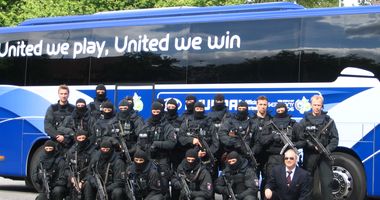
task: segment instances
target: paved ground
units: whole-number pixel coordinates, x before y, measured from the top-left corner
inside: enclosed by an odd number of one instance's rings
[[[38,194],[29,188],[25,186],[25,182],[23,181],[16,181],[9,179],[7,179],[0,177],[0,199],[3,200],[34,200]]]

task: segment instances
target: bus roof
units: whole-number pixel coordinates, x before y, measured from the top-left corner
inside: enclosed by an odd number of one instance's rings
[[[221,6],[199,7],[173,7],[161,8],[145,9],[127,10],[119,11],[103,12],[90,15],[67,16],[57,17],[38,18],[26,20],[18,25],[20,26],[45,25],[51,24],[70,23],[78,23],[98,21],[124,20],[129,19],[139,19],[160,17],[181,16],[189,16],[209,14],[237,13],[248,12],[260,12],[267,11],[284,10],[305,9],[300,5],[288,2],[276,2],[274,3],[248,4],[239,5]]]
[[[34,20],[52,20],[50,23],[38,23],[27,25],[12,27],[4,27],[0,28],[0,33],[34,32],[66,30],[116,27],[150,25],[171,24],[187,24],[196,23],[219,22],[235,21],[254,20],[277,19],[298,18],[325,16],[330,16],[354,14],[365,14],[380,13],[380,6],[367,6],[353,7],[331,8],[298,9],[286,10],[273,10],[269,11],[255,12],[249,9],[232,12],[228,12],[228,10],[240,10],[236,7],[251,7],[260,6],[260,4],[255,4],[249,5],[230,6],[216,6],[209,8],[219,10],[217,9],[225,10],[222,12],[204,12],[198,11],[197,14],[179,14],[179,11],[188,9],[188,13],[192,9],[206,10],[210,7],[194,8],[187,8],[167,9],[166,12],[177,12],[177,14],[167,15],[159,15],[159,11],[155,17],[148,17],[146,13],[157,12],[156,9],[150,10],[134,11],[131,15],[138,14],[142,16],[145,15],[146,17],[115,18],[104,23],[104,21],[98,20],[79,20],[82,18],[88,18],[93,17],[98,19],[109,15],[112,16],[122,15],[122,12],[118,13],[109,13],[93,15],[59,17],[58,18],[64,18],[55,24],[53,18],[39,18]],[[68,18],[73,18],[77,19],[76,21],[62,20]]]

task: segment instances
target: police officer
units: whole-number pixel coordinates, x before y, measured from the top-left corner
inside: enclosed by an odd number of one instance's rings
[[[227,156],[227,166],[222,172],[222,176],[218,177],[215,188],[216,192],[223,195],[225,197],[231,197],[233,194],[237,200],[256,200],[258,189],[258,181],[255,170],[249,165],[248,160],[247,160],[239,155],[236,151],[231,151]],[[229,184],[233,192],[234,193],[229,193],[228,186]]]
[[[246,146],[250,148],[251,136],[252,135],[251,130],[251,120],[249,116],[248,108],[248,104],[244,101],[239,101],[237,108],[237,112],[234,116],[227,119],[221,126],[219,134],[220,140],[222,144],[225,157],[230,151],[236,151],[244,155],[248,155],[249,149],[246,149]],[[246,143],[247,145],[243,144]]]
[[[115,137],[117,137],[118,141],[123,140],[127,146],[129,153],[133,156],[136,147],[135,147],[137,140],[137,135],[136,130],[137,130],[143,126],[144,122],[142,117],[137,112],[133,110],[132,104],[125,99],[124,99],[120,101],[119,106],[119,111],[116,115],[113,122],[112,123],[113,128],[112,129],[112,133],[113,131]]]
[[[151,159],[157,164],[161,177],[161,181],[162,191],[164,194],[168,194],[169,188],[170,164],[170,158],[169,160],[170,151],[175,147],[177,140],[175,132],[173,127],[166,121],[162,119],[163,115],[161,111],[163,106],[158,102],[153,102],[151,110],[151,116],[140,130],[138,130],[138,135],[137,148],[147,152]],[[168,196],[165,197],[168,198]]]
[[[176,188],[181,190],[180,199],[188,199],[189,196],[191,200],[192,199],[201,200],[209,199],[213,199],[213,189],[211,176],[210,174],[201,163],[196,149],[189,149],[186,153],[185,157],[177,169],[177,176],[172,179],[172,185]],[[188,194],[184,189],[184,181],[189,189]]]
[[[96,95],[93,102],[91,102],[88,104],[88,108],[90,111],[92,117],[96,119],[99,119],[101,115],[102,109],[102,103],[108,101],[109,101],[107,97],[107,91],[105,85],[101,84],[98,84],[95,89]]]
[[[283,164],[283,156],[280,154],[283,149],[285,145],[281,139],[279,131],[286,135],[296,146],[296,148],[302,147],[302,142],[298,143],[295,143],[297,137],[296,130],[296,126],[297,124],[295,120],[291,119],[291,117],[288,113],[287,107],[285,103],[278,102],[276,106],[276,113],[269,123],[265,124],[261,133],[261,137],[259,138],[259,142],[262,148],[262,152],[267,155],[268,159],[266,163],[263,163],[264,167],[263,171],[265,175],[263,176],[267,178],[269,174],[274,166]]]
[[[201,158],[202,163],[206,165],[208,170],[212,174],[214,179],[218,178],[217,177],[217,169],[216,158],[214,158],[214,154],[218,151],[219,145],[219,141],[216,135],[212,135],[212,132],[210,131],[211,125],[210,117],[209,119],[205,114],[205,105],[201,102],[196,102],[194,108],[194,115],[193,119],[186,120],[182,123],[178,140],[183,147],[187,149],[191,149],[194,148],[199,151],[199,155]],[[205,144],[210,148],[206,149]],[[207,153],[208,150],[211,153]]]
[[[314,95],[311,99],[311,103],[312,111],[306,114],[304,118],[300,121],[299,126],[300,124],[301,137],[304,142],[304,161],[303,165],[306,170],[312,173],[315,179],[319,179],[321,184],[321,189],[322,199],[328,200],[332,199],[332,188],[331,184],[333,179],[332,168],[332,163],[325,154],[321,152],[321,148],[318,148],[317,144],[310,138],[313,136],[330,152],[334,151],[337,146],[339,141],[339,137],[337,129],[335,123],[327,113],[323,111],[324,98],[319,95]],[[318,187],[319,186],[315,185],[313,191],[317,191]],[[320,176],[314,176],[317,169]]]
[[[66,168],[67,166],[66,172],[69,176],[69,183],[71,200],[77,200],[84,199],[84,195],[82,195],[83,191],[83,184],[85,181],[85,176],[92,157],[96,155],[95,145],[88,140],[88,132],[82,129],[78,129],[76,132],[75,139],[76,143],[71,147],[67,153],[66,162]]]
[[[112,103],[108,101],[104,101],[106,102],[103,102],[101,108],[102,106],[101,116],[100,118],[96,120],[93,126],[92,131],[91,141],[96,144],[99,145],[103,139],[108,139],[109,141],[112,137],[115,137],[115,134],[113,130],[115,128],[113,127],[114,119],[115,115],[113,109],[114,107]],[[113,142],[114,141],[118,141],[114,138]],[[115,145],[117,144],[112,143]]]
[[[68,86],[64,85],[60,85],[58,89],[59,100],[58,103],[50,105],[46,112],[44,123],[45,132],[49,135],[52,140],[58,142],[58,149],[62,155],[70,148],[72,144],[72,140],[70,139],[70,135],[59,131],[59,128],[62,127],[62,122],[64,121],[65,117],[71,115],[75,107],[71,104],[69,104],[68,100],[69,94],[69,90]]]
[[[58,129],[65,133],[69,136],[68,140],[73,142],[69,142],[74,144],[74,140],[75,132],[78,130],[84,130],[90,133],[92,125],[94,122],[92,118],[86,105],[86,101],[84,99],[80,98],[76,101],[76,102],[74,111],[73,111],[71,115],[65,117],[61,127]]]
[[[252,134],[251,147],[253,143],[253,145],[252,149],[256,156],[255,156],[258,162],[257,172],[259,177],[261,173],[262,179],[261,188],[264,188],[266,179],[264,169],[265,163],[267,162],[268,158],[268,157],[262,149],[259,140],[262,134],[263,128],[266,123],[267,125],[272,118],[272,117],[268,112],[268,98],[265,96],[259,96],[256,100],[257,111],[254,114],[252,118]],[[260,199],[264,199],[263,192],[261,192],[262,198]]]
[[[114,150],[114,146],[110,143],[112,142],[106,140],[101,143],[99,152],[94,157],[91,162],[87,171],[86,180],[84,184],[84,191],[86,200],[91,200],[96,199],[96,195],[99,195],[99,188],[103,188],[105,195],[109,197],[108,199],[116,200],[120,200],[125,198],[125,189],[124,191],[125,182],[126,168],[124,162]]]
[[[62,200],[66,195],[66,190],[67,178],[65,175],[65,161],[64,159],[57,150],[56,143],[50,140],[47,140],[44,145],[44,152],[40,158],[40,163],[33,174],[38,177],[34,179],[37,180],[37,184],[43,188],[43,192],[38,195],[36,199],[39,200],[51,199],[54,200]]]
[[[182,123],[182,119],[179,117],[178,112],[178,107],[177,102],[176,100],[172,98],[167,102],[166,107],[167,113],[166,111],[164,119],[168,122],[168,123],[172,125],[174,129],[176,134],[178,135]],[[183,158],[185,154],[185,150],[182,147],[178,141],[170,157],[171,158],[172,168],[176,169]]]
[[[219,135],[220,128],[223,123],[229,118],[232,116],[228,110],[228,108],[225,104],[225,98],[223,94],[216,94],[214,97],[214,103],[212,107],[211,108],[211,112],[208,113],[208,117],[209,117],[211,121],[211,125],[210,130],[212,133],[212,135],[216,135],[218,139],[219,140],[220,140]],[[223,163],[224,165],[223,159],[221,158],[224,152],[223,149],[224,149],[223,144],[221,141],[220,144],[218,151],[215,153],[215,157],[218,158],[218,163],[217,163],[220,168],[223,168]]]
[[[187,120],[185,119],[191,118],[193,117],[194,107],[195,104],[197,100],[195,96],[191,94],[190,94],[186,96],[185,100],[186,110],[182,113],[181,118],[182,121]]]
[[[162,200],[164,197],[161,191],[160,175],[158,171],[157,166],[150,160],[149,160],[148,156],[145,152],[141,150],[137,150],[134,155],[134,161],[132,165],[127,169],[128,173],[129,180],[127,180],[132,182],[133,189],[136,199],[140,200],[144,199],[145,200]]]

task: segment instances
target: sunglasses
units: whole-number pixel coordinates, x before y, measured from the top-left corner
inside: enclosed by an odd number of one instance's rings
[[[292,157],[284,157],[284,160],[294,160],[296,158]]]

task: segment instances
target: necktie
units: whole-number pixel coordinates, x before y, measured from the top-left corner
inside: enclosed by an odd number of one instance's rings
[[[289,187],[291,183],[291,177],[292,171],[287,171],[288,174],[286,178],[287,180],[287,186]]]

